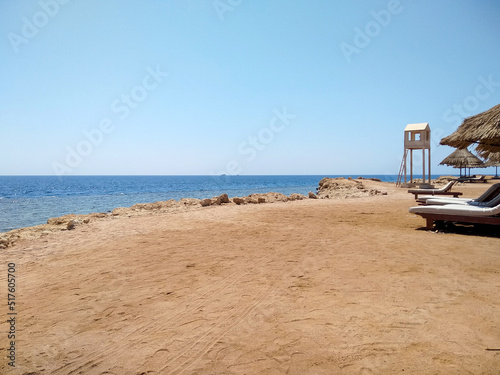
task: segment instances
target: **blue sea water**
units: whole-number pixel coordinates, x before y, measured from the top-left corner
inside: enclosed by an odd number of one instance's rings
[[[47,219],[72,213],[77,214],[86,214],[94,212],[108,212],[117,207],[128,207],[135,204],[184,198],[209,198],[226,192],[230,197],[247,195],[253,193],[278,192],[288,195],[292,193],[306,194],[310,191],[315,191],[320,180],[325,177],[342,177],[337,175],[323,176],[305,176],[66,176],[62,177],[52,176],[0,176],[0,233],[18,228],[46,223]],[[373,175],[364,177],[375,177],[384,181],[395,182],[398,177],[394,175]]]

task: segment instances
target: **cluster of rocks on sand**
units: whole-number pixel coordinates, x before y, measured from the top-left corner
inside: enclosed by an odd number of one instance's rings
[[[134,216],[148,214],[155,212],[160,213],[180,211],[204,207],[226,205],[230,204],[237,205],[285,202],[309,199],[339,199],[388,194],[379,190],[365,188],[362,178],[355,179],[339,177],[340,178],[323,178],[319,183],[317,194],[311,192],[307,195],[293,193],[288,196],[283,194],[274,192],[254,194],[242,197],[229,198],[227,194],[222,194],[216,197],[203,199],[183,198],[178,201],[173,200],[136,204],[130,207],[119,207],[108,213],[94,213],[86,215],[79,215],[71,214],[48,219],[46,224],[14,230],[0,234],[0,250],[13,245],[21,239],[30,239],[42,237],[54,231],[71,230],[81,225],[85,225],[94,220],[107,219],[119,216]]]
[[[351,198],[379,195],[387,195],[387,192],[381,191],[377,189],[367,189],[363,183],[363,178],[354,179],[350,178],[346,179],[341,177],[339,178],[324,178],[319,182],[318,195],[317,193],[318,198],[334,199]],[[370,179],[376,181],[381,181],[378,179]]]

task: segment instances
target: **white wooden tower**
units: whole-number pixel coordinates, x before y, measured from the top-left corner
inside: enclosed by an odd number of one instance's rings
[[[431,158],[430,147],[431,131],[428,123],[420,123],[416,124],[408,124],[404,130],[404,154],[398,178],[398,185],[401,185],[402,181],[402,177],[404,174],[404,180],[405,186],[414,184],[413,177],[413,154],[414,150],[422,150],[422,185],[430,184],[431,178]],[[408,155],[409,157],[409,165],[410,169],[409,184],[408,183],[407,175]],[[426,149],[427,151],[428,174],[426,179]]]

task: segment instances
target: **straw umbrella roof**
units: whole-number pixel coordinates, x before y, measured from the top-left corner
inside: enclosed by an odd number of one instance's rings
[[[439,165],[445,165],[452,166],[456,168],[470,168],[485,167],[484,162],[474,155],[468,150],[465,148],[463,149],[458,149],[456,150],[442,161]]]
[[[497,153],[491,153],[490,152],[489,157],[485,164],[486,167],[495,167],[495,174],[494,179],[498,179],[498,167],[500,167],[500,152],[495,152]]]
[[[472,144],[477,144],[476,149],[480,156],[487,158],[492,153],[500,152],[500,104],[499,104],[486,111],[471,117],[465,119],[455,132],[441,140],[440,144],[455,147],[461,149],[465,148]]]
[[[500,152],[496,152],[498,153],[490,153],[488,157],[488,159],[485,163],[486,166],[500,166]]]

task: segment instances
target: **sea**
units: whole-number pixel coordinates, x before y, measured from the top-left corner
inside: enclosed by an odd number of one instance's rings
[[[70,214],[87,214],[95,212],[108,212],[118,207],[129,207],[138,203],[148,203],[173,199],[178,200],[182,198],[209,198],[225,193],[230,197],[248,195],[254,193],[279,192],[288,195],[292,193],[306,194],[310,191],[315,192],[320,180],[325,177],[349,177],[345,175],[299,175],[227,176],[220,176],[53,176],[0,176],[0,232],[6,232],[14,229],[46,223],[49,218]],[[366,178],[378,178],[383,181],[396,182],[398,175],[361,175]]]

